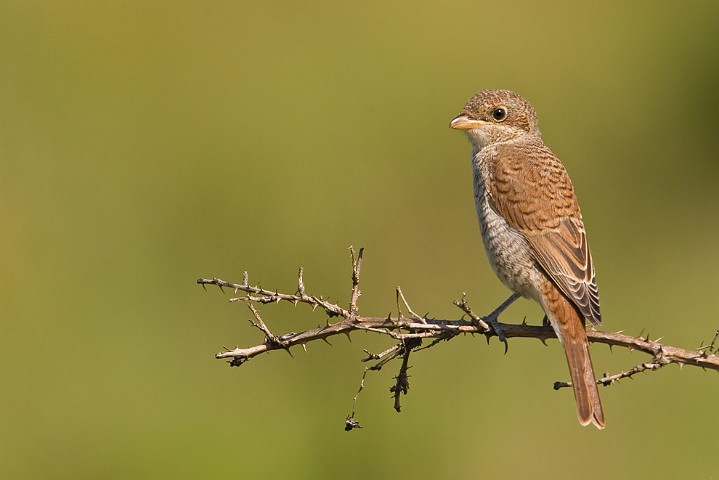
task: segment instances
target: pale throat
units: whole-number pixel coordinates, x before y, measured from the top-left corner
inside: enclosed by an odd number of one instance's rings
[[[517,127],[506,125],[484,125],[484,126],[467,130],[466,133],[474,148],[477,152],[483,148],[489,145],[511,141],[530,134],[529,132]]]
[[[469,139],[473,146],[473,156],[480,150],[490,144],[495,142],[493,136],[489,134],[486,129],[478,128],[474,128],[476,129],[467,130],[466,133]]]

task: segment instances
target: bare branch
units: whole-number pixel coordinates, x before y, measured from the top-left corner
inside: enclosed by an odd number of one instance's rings
[[[364,351],[369,356],[361,361],[365,362],[376,360],[380,360],[387,356],[387,355],[391,354],[395,352],[401,348],[401,344],[398,344],[384,351],[379,354],[374,354],[365,349]],[[376,366],[370,368],[377,370],[382,367],[376,368]],[[390,357],[393,358],[395,357]]]
[[[360,248],[357,256],[355,259],[355,252],[352,246],[350,249],[352,264],[352,287],[350,305],[350,313],[356,316],[358,308],[357,305],[358,299],[361,294],[359,287],[360,272],[363,253],[364,248]]]
[[[421,340],[417,339],[411,339],[402,342],[401,352],[402,358],[402,364],[398,374],[395,378],[396,382],[389,390],[393,393],[394,401],[394,408],[398,413],[401,411],[400,396],[402,394],[407,394],[409,389],[409,384],[407,371],[410,367],[408,366],[409,358],[412,349],[421,345]]]
[[[279,344],[280,343],[277,338],[269,329],[261,318],[258,312],[252,303],[248,303],[247,305],[257,321],[257,322],[250,321],[251,324],[262,331],[265,334],[267,342],[275,344]]]
[[[355,316],[337,305],[305,293],[294,295],[270,291],[257,287],[229,282],[219,279],[199,278],[196,283],[203,285],[214,285],[248,292],[248,296],[231,298],[230,301],[248,301],[265,304],[283,301],[295,304],[300,303],[306,304],[313,308],[320,307],[331,317],[342,317],[339,321],[297,333],[291,333],[278,337],[286,348],[358,330],[366,330],[391,336],[396,339],[402,339],[420,336],[440,339],[448,333],[482,334],[489,337],[496,336],[492,329],[477,316],[468,305],[464,297],[455,303],[467,313],[474,321],[435,319],[423,319],[425,324],[402,316],[372,317]],[[661,353],[668,363],[678,363],[710,369],[719,370],[719,357],[711,348],[703,347],[697,350],[689,350],[662,344],[642,337],[635,337],[616,332],[604,332],[589,328],[586,333],[590,342],[641,351],[653,357]],[[502,329],[507,338],[534,338],[542,341],[557,337],[551,327],[518,324],[500,323]],[[278,345],[263,344],[247,348],[239,348],[218,353],[216,359],[239,357],[248,360],[261,353],[284,348]]]
[[[479,316],[479,321],[426,319],[424,324],[404,317],[370,317],[354,316],[337,305],[307,294],[293,295],[274,292],[247,285],[233,283],[218,279],[208,279],[202,278],[197,280],[198,284],[231,288],[257,295],[233,298],[229,301],[250,301],[258,303],[271,303],[282,301],[293,303],[303,303],[315,308],[320,305],[331,317],[340,316],[342,320],[324,326],[306,330],[298,333],[290,333],[279,337],[288,348],[296,345],[358,330],[369,330],[388,335],[403,331],[438,338],[448,331],[457,334],[461,333],[480,334],[491,337],[496,335],[487,324],[482,322]],[[586,331],[590,342],[637,350],[654,356],[663,351],[664,358],[669,362],[719,370],[719,355],[705,347],[698,350],[690,350],[666,345],[640,337],[634,337],[618,332],[614,333],[598,331],[590,328]],[[543,340],[557,337],[550,327],[522,324],[499,323],[507,338],[533,338]],[[259,354],[283,347],[263,344],[247,348],[240,348],[218,353],[215,358],[243,357],[246,361]],[[468,314],[473,311],[464,302]]]
[[[468,315],[476,325],[483,329],[488,339],[491,337],[491,330],[488,324],[479,316],[472,311],[467,302],[466,297],[466,293],[463,292],[460,300],[453,301],[453,304],[458,307]]]
[[[229,359],[230,366],[239,366],[260,354],[282,349],[289,353],[292,347],[299,345],[305,348],[307,343],[319,340],[327,341],[328,337],[360,330],[372,332],[389,337],[397,343],[380,354],[374,354],[364,350],[367,355],[362,362],[377,361],[374,365],[365,368],[357,393],[353,399],[352,412],[345,420],[345,430],[361,428],[355,417],[357,400],[365,384],[367,372],[379,370],[394,359],[401,358],[402,362],[392,388],[395,410],[400,411],[400,395],[409,391],[408,373],[410,352],[428,349],[462,334],[482,334],[489,340],[494,335],[505,341],[509,338],[535,338],[545,343],[547,339],[557,338],[550,325],[536,325],[500,323],[496,317],[516,298],[515,294],[488,316],[482,317],[473,312],[463,293],[460,300],[452,302],[471,319],[432,319],[417,315],[410,307],[400,287],[396,289],[398,314],[384,317],[358,315],[359,283],[363,249],[359,249],[356,256],[354,249],[350,247],[352,266],[352,287],[348,310],[319,296],[307,294],[301,267],[298,272],[297,290],[295,294],[282,293],[249,284],[248,274],[244,271],[242,283],[234,283],[215,278],[201,278],[196,281],[205,288],[209,285],[232,289],[236,295],[241,291],[245,295],[230,297],[229,302],[246,302],[255,319],[249,322],[264,333],[265,338],[262,344],[243,348],[225,349],[214,356],[219,359]],[[640,351],[651,356],[651,360],[616,374],[604,374],[596,383],[606,386],[643,372],[655,371],[671,364],[686,365],[719,371],[719,329],[715,333],[711,342],[693,351],[660,343],[661,339],[651,340],[646,336],[633,337],[619,332],[602,332],[589,327],[586,334],[590,342]],[[320,307],[328,318],[325,325],[277,336],[268,327],[253,304],[268,304],[280,302],[308,305],[313,311]],[[569,382],[555,382],[554,389],[571,386]],[[400,300],[410,314],[410,318],[403,316]],[[422,346],[423,338],[433,339],[428,345]]]
[[[641,363],[628,370],[611,375],[606,373],[600,378],[596,380],[596,383],[600,385],[607,386],[611,385],[625,378],[630,378],[639,373],[658,370],[663,367],[672,363],[683,364],[679,362],[671,362],[666,359],[662,353],[661,353],[648,362]],[[554,389],[558,390],[561,388],[572,386],[572,382],[565,382],[559,381],[554,383]]]
[[[399,299],[401,299],[408,311],[412,316],[412,318],[421,322],[422,323],[426,323],[425,319],[414,312],[409,305],[402,291],[400,286],[396,286],[396,294],[398,298],[398,307],[399,305]],[[401,316],[401,309],[400,314]]]

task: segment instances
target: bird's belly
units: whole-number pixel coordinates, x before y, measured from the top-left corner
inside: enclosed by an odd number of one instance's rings
[[[538,300],[540,296],[538,289],[543,276],[531,254],[530,246],[520,233],[510,227],[506,221],[491,208],[485,196],[481,195],[477,202],[477,210],[483,243],[490,263],[498,278],[510,289],[526,297]]]

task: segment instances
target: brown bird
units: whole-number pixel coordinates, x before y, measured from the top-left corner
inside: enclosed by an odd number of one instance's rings
[[[490,262],[498,278],[515,293],[489,317],[496,322],[496,316],[517,298],[523,296],[539,302],[565,351],[573,386],[579,420],[583,426],[592,423],[600,429],[606,425],[591,360],[584,319],[596,325],[601,322],[598,291],[595,279],[595,272],[577,199],[570,179],[562,163],[543,142],[534,109],[528,102],[515,93],[505,90],[484,90],[473,96],[459,115],[450,123],[451,128],[464,130],[472,144],[472,165],[475,202],[483,241]]]

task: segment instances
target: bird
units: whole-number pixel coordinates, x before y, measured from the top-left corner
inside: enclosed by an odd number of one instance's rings
[[[538,302],[565,351],[575,397],[579,422],[584,426],[591,424],[602,430],[606,424],[592,364],[584,320],[596,325],[601,323],[599,299],[595,270],[579,205],[572,182],[563,164],[543,142],[534,108],[521,96],[511,91],[499,89],[479,91],[466,103],[460,114],[451,121],[450,128],[465,131],[472,145],[471,160],[475,203],[483,242],[490,264],[501,282],[514,292],[511,297],[488,317],[495,323],[499,313],[521,296]]]

